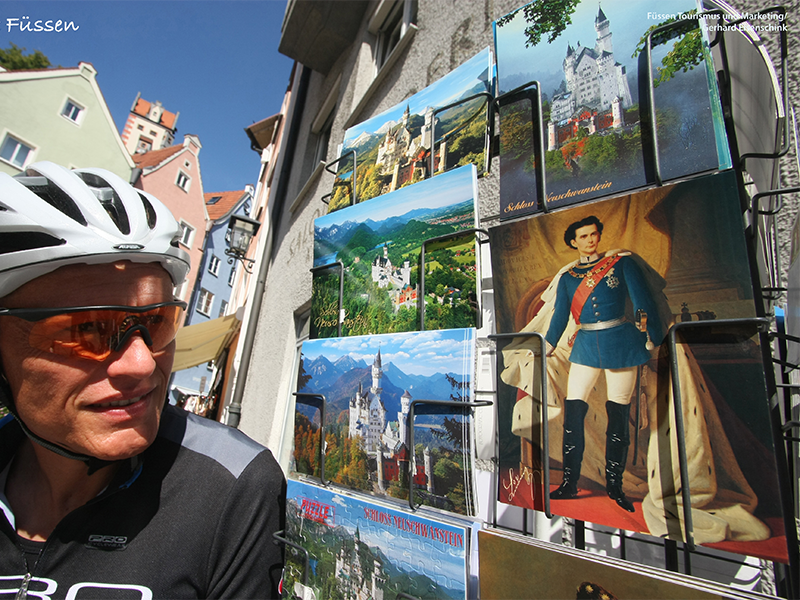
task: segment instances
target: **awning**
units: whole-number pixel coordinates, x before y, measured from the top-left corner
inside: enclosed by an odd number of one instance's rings
[[[235,313],[220,318],[201,323],[180,328],[177,333],[175,358],[172,370],[173,372],[188,368],[217,359],[230,342],[240,327],[241,322]]]

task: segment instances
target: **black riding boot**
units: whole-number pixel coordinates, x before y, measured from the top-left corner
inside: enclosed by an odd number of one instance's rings
[[[606,434],[606,471],[607,493],[620,507],[629,512],[634,512],[635,510],[632,504],[625,496],[622,489],[623,473],[625,468],[630,440],[629,429],[629,422],[630,406],[608,401],[605,406],[608,417],[608,422]]]
[[[581,400],[574,400],[566,399],[564,413],[564,429],[562,449],[563,455],[563,480],[560,486],[550,494],[550,498],[558,500],[565,499],[572,499],[577,497],[577,484],[580,477],[581,467],[585,444],[584,431],[584,419],[588,409],[588,404]]]

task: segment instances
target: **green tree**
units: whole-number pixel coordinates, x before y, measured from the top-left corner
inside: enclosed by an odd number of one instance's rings
[[[39,49],[30,54],[23,54],[27,48],[21,48],[12,42],[9,48],[4,49],[0,48],[0,65],[7,70],[24,70],[43,69],[52,66],[49,60]]]
[[[676,38],[680,38],[673,47],[662,59],[660,67],[656,67],[658,74],[654,79],[654,88],[674,77],[679,71],[686,72],[699,65],[703,59],[703,51],[701,33],[697,18],[683,18],[679,15],[650,27],[641,38],[633,54],[634,59],[644,50],[648,35],[657,28],[680,21],[681,25],[654,34],[651,38],[651,46],[655,46],[666,43]],[[684,14],[695,15],[696,9]]]
[[[572,23],[571,18],[580,0],[535,0],[535,1],[502,18],[497,21],[498,27],[502,27],[511,21],[521,9],[528,26],[525,30],[526,39],[526,47],[531,47],[539,44],[543,36],[547,35],[547,42],[551,43]]]

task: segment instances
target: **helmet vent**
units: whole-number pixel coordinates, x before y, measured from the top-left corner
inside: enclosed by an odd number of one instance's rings
[[[122,234],[126,235],[130,234],[130,225],[126,210],[117,192],[103,178],[91,173],[78,172],[77,174],[92,191],[107,213]]]
[[[22,231],[20,232],[7,232],[0,236],[0,254],[5,254],[61,245],[66,243],[65,240],[50,235],[42,232],[32,232]]]
[[[147,224],[150,229],[155,229],[157,221],[157,215],[152,205],[149,201],[143,194],[139,193],[139,196],[144,206],[147,218]]]
[[[25,186],[32,192],[65,215],[82,225],[86,226],[87,222],[79,208],[69,195],[49,180],[43,185],[35,184]]]

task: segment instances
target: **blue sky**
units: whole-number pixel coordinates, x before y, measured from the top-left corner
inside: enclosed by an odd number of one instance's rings
[[[314,359],[323,355],[330,361],[334,362],[343,356],[349,355],[355,359],[363,359],[371,365],[379,348],[382,360],[385,364],[390,362],[406,373],[429,376],[436,373],[464,373],[466,382],[471,379],[470,374],[473,368],[474,352],[474,337],[475,333],[473,329],[451,329],[430,331],[383,334],[309,340],[303,343],[302,352],[307,359]]]
[[[148,101],[160,100],[167,110],[179,113],[176,142],[182,142],[185,133],[197,134],[203,146],[200,155],[204,192],[212,192],[243,189],[247,183],[256,184],[260,162],[258,154],[251,149],[244,127],[279,112],[288,83],[293,61],[277,52],[286,0],[200,0],[138,1],[121,0],[16,2],[3,0],[0,6],[0,47],[8,48],[12,42],[28,51],[41,50],[56,66],[75,67],[81,61],[92,63],[98,72],[97,79],[118,130],[122,128],[138,91]],[[8,30],[7,18],[73,21],[80,29],[62,33]]]
[[[406,570],[427,571],[428,576],[439,585],[453,592],[466,590],[466,558],[465,548],[444,544],[433,539],[405,532],[394,526],[394,517],[398,517],[459,534],[466,545],[469,534],[468,529],[424,517],[419,513],[404,513],[380,504],[363,501],[352,497],[334,493],[328,490],[296,481],[290,479],[287,495],[301,505],[304,497],[333,507],[334,525],[345,527],[352,535],[358,527],[361,540],[369,546],[379,546],[389,559]],[[364,518],[366,508],[374,508],[390,518],[392,525],[379,524]]]

